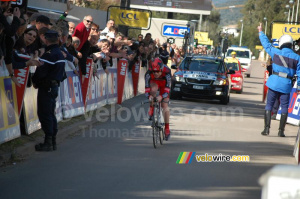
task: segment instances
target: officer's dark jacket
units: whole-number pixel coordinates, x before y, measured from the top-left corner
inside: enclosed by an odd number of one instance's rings
[[[37,67],[36,71],[33,77],[33,83],[37,84],[37,87],[40,82],[55,80],[59,82],[63,81],[63,80],[65,76],[65,59],[60,49],[59,45],[55,44],[46,47],[45,52],[41,58],[40,58],[43,63],[44,64],[38,67]]]

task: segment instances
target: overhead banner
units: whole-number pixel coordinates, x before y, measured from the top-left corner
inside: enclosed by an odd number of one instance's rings
[[[280,37],[284,34],[291,35],[294,41],[300,38],[300,24],[287,24],[277,23],[273,23],[272,26],[272,40],[278,41]]]
[[[118,66],[117,70],[118,74],[117,73],[118,81],[118,102],[116,103],[120,104],[122,103],[123,97],[124,88],[126,75],[127,72],[128,62],[126,59],[120,59],[118,62]]]
[[[148,28],[149,24],[149,20],[150,14],[149,12],[132,10],[127,10],[121,9],[117,7],[113,7],[109,9],[110,13],[110,18],[115,20],[115,24],[127,26],[131,27],[144,28]]]

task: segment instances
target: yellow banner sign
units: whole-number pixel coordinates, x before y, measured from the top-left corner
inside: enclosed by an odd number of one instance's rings
[[[207,42],[209,41],[208,32],[203,32],[195,31],[195,33],[194,38],[197,39],[198,39],[198,43]]]
[[[255,49],[260,50],[264,49],[262,48],[264,47],[260,45],[256,45],[255,48]]]
[[[110,8],[110,18],[115,20],[115,24],[129,26],[129,27],[133,27],[148,28],[149,18],[149,12],[143,12],[139,11],[127,10],[122,9],[113,7],[114,8]]]
[[[287,34],[291,36],[295,40],[299,39],[300,35],[300,25],[290,24],[285,24],[273,23],[272,35],[272,39],[274,39],[278,40],[283,34]]]

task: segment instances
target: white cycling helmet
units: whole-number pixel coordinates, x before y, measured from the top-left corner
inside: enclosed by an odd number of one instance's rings
[[[285,35],[287,34],[283,35],[279,38],[279,47],[280,49],[282,45],[285,44],[293,44],[293,38],[289,35]]]

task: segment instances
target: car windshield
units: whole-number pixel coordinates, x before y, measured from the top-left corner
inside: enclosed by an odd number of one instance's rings
[[[239,71],[239,67],[238,63],[227,63],[227,67],[229,71],[230,70]]]
[[[219,61],[213,60],[196,59],[192,60],[188,59],[186,59],[181,63],[180,68],[183,70],[195,71],[210,72],[219,73],[223,73],[224,71],[223,63]]]
[[[249,51],[245,50],[246,51],[237,50],[229,49],[227,52],[227,57],[231,57],[231,54],[233,51],[236,52],[236,57],[241,58],[250,58],[250,55]]]

